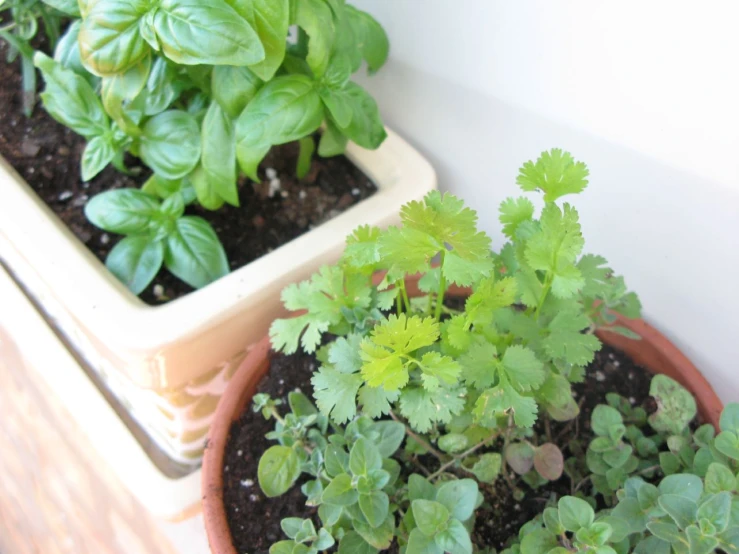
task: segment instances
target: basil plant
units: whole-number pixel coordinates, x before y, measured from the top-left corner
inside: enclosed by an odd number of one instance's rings
[[[385,31],[371,16],[339,0],[82,0],[78,2],[54,0],[54,5],[74,18],[56,47],[53,58],[37,52],[34,61],[47,83],[41,100],[51,116],[88,140],[81,159],[82,178],[89,181],[110,164],[125,172],[125,154],[137,155],[154,173],[141,189],[148,198],[144,204],[165,203],[174,195],[182,196],[173,205],[195,202],[212,211],[225,204],[239,205],[237,182],[242,174],[258,182],[258,167],[272,146],[299,140],[300,150],[298,175],[306,174],[313,151],[324,157],[342,154],[349,140],[367,149],[377,149],[386,135],[375,100],[350,78],[365,61],[370,74],[378,70],[387,58],[389,46]],[[140,293],[155,275],[154,263],[142,268],[142,247],[169,240],[157,225],[135,226],[137,241],[126,240],[115,250],[114,271],[134,293]],[[221,244],[214,240],[218,263],[203,269],[204,260],[192,258],[197,246],[190,242],[180,249],[152,245],[148,251],[165,252],[173,259],[165,266],[198,268],[197,272],[173,271],[177,277],[198,288],[229,271]],[[203,220],[192,240],[201,241],[214,231]],[[323,131],[317,148],[312,137],[322,127]],[[123,199],[115,209],[128,213]],[[86,210],[93,223],[99,223],[92,210]],[[189,260],[177,258],[188,251]]]

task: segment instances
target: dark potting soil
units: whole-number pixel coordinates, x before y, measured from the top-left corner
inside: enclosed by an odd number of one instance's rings
[[[224,499],[227,517],[238,554],[254,554],[267,553],[271,543],[285,539],[279,526],[283,517],[316,518],[316,508],[306,508],[300,486],[295,486],[283,496],[269,499],[263,495],[257,482],[257,467],[260,455],[273,443],[263,436],[273,429],[273,422],[264,420],[261,414],[254,414],[249,408],[232,427],[225,454],[224,479]],[[593,436],[589,426],[590,415],[597,404],[604,403],[606,393],[615,392],[630,400],[634,406],[643,406],[649,412],[653,411],[653,403],[648,394],[651,374],[636,364],[620,351],[604,346],[587,369],[585,381],[572,387],[582,410],[577,419],[565,424],[551,421],[549,430],[556,444],[563,445],[576,437],[586,446]],[[501,476],[494,484],[482,486],[485,502],[477,511],[476,524],[472,537],[476,546],[502,549],[511,537],[516,536],[521,526],[542,511],[550,497],[572,494],[574,483],[564,474],[560,479],[538,489],[531,489],[520,480],[517,484],[525,493],[521,501],[515,499],[510,488]],[[286,401],[286,395],[297,388],[312,398],[311,376],[316,367],[316,361],[312,356],[297,354],[292,356],[274,355],[270,370],[259,386],[259,390]],[[565,459],[572,453],[563,447]],[[433,458],[428,457],[421,462],[434,462]],[[545,432],[542,422],[538,433]],[[434,471],[433,465],[429,464],[428,469]]]
[[[209,211],[197,206],[188,207],[187,214],[202,216],[212,224],[224,247],[232,269],[239,268],[284,244],[333,217],[377,191],[375,185],[345,157],[321,158],[315,155],[310,171],[304,179],[297,179],[295,173],[298,151],[296,142],[273,148],[260,167],[261,185],[244,178],[238,182],[240,208],[225,205],[217,211]],[[89,183],[82,182],[80,174],[80,158],[85,145],[85,140],[51,118],[38,102],[30,119],[21,112],[20,66],[17,61],[11,64],[6,61],[7,45],[0,40],[0,153],[79,239],[103,262],[108,253],[121,237],[108,234],[90,224],[84,216],[84,205],[89,198],[103,191],[126,187],[139,187],[151,173],[136,159],[130,156],[127,163],[132,175],[123,175],[110,165]],[[147,304],[156,305],[182,296],[194,290],[163,269],[141,297]],[[273,169],[280,188],[274,187],[270,196],[270,177]],[[39,76],[40,88],[44,84]]]

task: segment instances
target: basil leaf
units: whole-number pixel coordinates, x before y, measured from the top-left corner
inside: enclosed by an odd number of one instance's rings
[[[289,21],[289,0],[251,0],[252,16],[247,19],[258,35],[265,52],[265,57],[263,61],[250,65],[250,69],[258,76],[266,81],[271,79],[279,68],[285,56],[286,48],[286,37],[288,33]]]
[[[212,74],[212,82],[211,86],[213,97],[232,118],[238,117],[253,98],[264,82],[249,69],[245,67],[227,66],[214,66]]]
[[[308,45],[308,52],[306,60],[316,77],[322,76],[327,69],[334,43],[335,29],[332,11],[323,0],[301,0],[297,7],[296,19],[297,25],[305,31],[310,38]]]
[[[348,126],[340,126],[343,133],[351,140],[360,146],[369,149],[377,149],[387,136],[375,100],[360,86],[350,81],[344,91],[348,100],[352,106],[352,118]]]
[[[83,181],[88,181],[92,179],[110,163],[114,158],[116,154],[116,149],[112,143],[110,136],[98,136],[92,138],[86,145],[82,155],[81,168],[81,172]]]
[[[354,47],[358,49],[367,63],[369,73],[372,74],[381,68],[387,60],[389,52],[389,40],[382,26],[369,14],[353,7],[348,4],[345,8],[347,16],[354,33],[355,43]]]
[[[162,178],[173,180],[183,177],[192,171],[199,161],[201,151],[200,132],[196,119],[186,112],[178,110],[171,110],[162,113],[150,119],[144,127],[140,145],[140,158]]]
[[[345,128],[350,125],[355,107],[354,100],[346,91],[340,90],[334,90],[323,87],[319,92],[321,99],[336,123],[340,127]]]
[[[43,3],[52,7],[70,16],[79,18],[81,15],[80,11],[79,6],[76,0],[43,0]]]
[[[90,84],[93,89],[96,89],[99,79],[84,68],[81,61],[78,41],[78,37],[81,21],[77,20],[70,24],[65,33],[58,41],[54,52],[54,60],[60,63],[64,68],[72,70],[83,78]]]
[[[138,295],[149,285],[160,269],[164,258],[164,243],[143,234],[142,236],[129,236],[124,238],[111,250],[106,259],[106,266],[119,280],[125,284],[132,293]]]
[[[148,53],[141,61],[126,71],[110,76],[103,77],[101,94],[104,106],[107,112],[127,134],[137,136],[140,132],[136,123],[125,114],[123,107],[124,101],[133,100],[141,92],[147,81],[152,63],[151,57]]]
[[[189,65],[203,64],[222,65],[250,65],[264,60],[265,52],[257,34],[247,21],[223,0],[162,0],[153,17],[153,25],[162,51],[168,58],[177,63]]]
[[[270,150],[270,145],[262,146],[251,146],[240,143],[237,143],[237,161],[242,172],[255,182],[259,182],[258,169],[259,165]]]
[[[127,70],[139,63],[151,50],[141,34],[139,22],[151,6],[147,0],[96,0],[88,5],[89,11],[82,21],[78,39],[82,62],[89,71],[99,76],[113,75]]]
[[[236,136],[240,147],[249,147],[281,144],[302,138],[314,132],[321,124],[323,117],[319,95],[312,80],[302,75],[289,75],[277,78],[262,87],[238,119],[236,125]]]
[[[156,57],[151,68],[144,92],[144,114],[149,116],[156,115],[167,109],[179,96],[181,86],[176,85],[175,81],[177,74],[175,67],[162,57]]]
[[[217,196],[234,206],[239,206],[238,192],[236,186],[237,177],[236,158],[236,149],[233,123],[230,118],[217,102],[212,101],[203,121],[201,134],[202,150],[202,167],[207,179]]]
[[[214,211],[223,206],[224,200],[217,192],[212,182],[204,170],[202,165],[198,165],[189,176],[189,180],[192,184],[199,204],[206,209]]]
[[[326,119],[326,126],[320,140],[318,150],[318,154],[323,157],[329,157],[339,155],[345,152],[348,140],[334,122],[329,118]]]
[[[34,57],[34,63],[41,71],[45,81],[45,90],[40,96],[46,109],[53,118],[86,138],[104,134],[110,130],[110,122],[98,97],[90,86],[88,82],[73,71],[65,68],[41,52],[37,52]]]
[[[157,198],[137,189],[118,189],[101,193],[93,197],[85,206],[85,215],[92,224],[106,231],[119,234],[132,234],[146,232],[153,217],[158,214],[160,204]]]
[[[176,221],[174,230],[167,239],[167,245],[164,260],[166,268],[177,277],[195,288],[200,288],[229,273],[229,267],[225,252],[215,232],[208,222],[197,216],[183,216]]]

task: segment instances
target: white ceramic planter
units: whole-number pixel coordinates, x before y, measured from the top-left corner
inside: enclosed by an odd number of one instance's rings
[[[391,130],[386,141],[374,152],[350,144],[346,155],[378,186],[378,192],[329,221],[208,286],[162,306],[150,307],[130,293],[48,208],[4,160],[0,159],[0,260],[94,371],[99,373],[144,429],[175,462],[198,464],[209,420],[223,389],[249,347],[265,334],[271,321],[282,313],[279,295],[285,285],[305,278],[322,265],[334,261],[343,248],[345,236],[360,224],[388,225],[396,221],[399,206],[410,200],[417,199],[436,186],[435,171],[419,153]]]

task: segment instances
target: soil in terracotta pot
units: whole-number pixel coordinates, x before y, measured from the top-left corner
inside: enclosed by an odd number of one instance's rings
[[[318,526],[316,509],[304,507],[304,498],[297,485],[280,498],[268,499],[262,494],[257,481],[257,467],[260,455],[274,443],[264,438],[265,434],[273,429],[273,423],[248,409],[232,427],[225,454],[224,477],[224,499],[227,517],[238,554],[267,553],[271,544],[285,538],[280,528],[280,520],[285,517],[315,518]],[[649,413],[655,409],[648,394],[651,375],[643,368],[636,365],[622,352],[604,346],[588,369],[585,382],[573,386],[576,397],[581,406],[581,416],[567,424],[550,422],[550,432],[556,444],[563,445],[576,436],[585,445],[593,436],[589,426],[590,414],[597,404],[605,402],[605,393],[616,392],[627,398],[635,405],[644,406]],[[523,500],[517,501],[503,478],[483,488],[485,503],[477,512],[477,523],[473,533],[473,541],[479,547],[502,548],[510,537],[516,535],[521,525],[540,512],[552,494],[559,496],[571,494],[573,485],[566,475],[557,481],[534,491],[521,481],[517,484],[525,493]],[[299,354],[291,356],[275,355],[269,372],[259,385],[259,391],[286,400],[286,395],[297,388],[312,397],[311,376],[317,364],[311,356]],[[432,471],[434,459],[420,460]],[[542,436],[547,432],[542,421],[537,430]],[[571,453],[564,449],[565,459]]]
[[[209,211],[197,206],[188,207],[187,213],[203,217],[211,223],[224,246],[232,269],[241,267],[323,223],[376,192],[376,186],[345,157],[321,158],[315,155],[310,172],[304,179],[296,179],[295,172],[298,151],[296,142],[274,148],[261,165],[260,174],[264,180],[260,185],[243,178],[238,183],[241,208],[225,206],[216,211]],[[7,45],[0,40],[0,153],[83,243],[102,261],[121,237],[106,233],[90,224],[83,214],[84,205],[89,198],[103,191],[126,187],[139,187],[151,173],[135,158],[128,158],[128,167],[135,175],[126,176],[109,166],[89,183],[83,183],[80,176],[80,157],[85,145],[85,140],[51,118],[38,102],[31,118],[27,118],[21,111],[20,68],[17,62],[10,64],[6,61]],[[163,269],[140,298],[153,306],[184,295],[193,289]],[[45,44],[39,43],[38,48],[45,49]],[[39,74],[39,87],[44,85]]]

